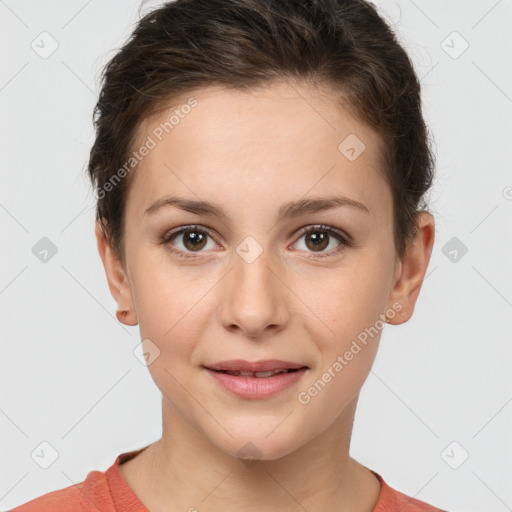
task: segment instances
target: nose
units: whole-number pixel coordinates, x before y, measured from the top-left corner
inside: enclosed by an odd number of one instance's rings
[[[253,261],[247,261],[237,254],[233,255],[233,268],[222,282],[221,297],[217,310],[221,324],[228,330],[234,333],[238,332],[249,338],[260,339],[275,335],[285,327],[289,321],[289,312],[286,299],[289,292],[282,276],[272,263],[271,258],[267,257],[265,251]]]

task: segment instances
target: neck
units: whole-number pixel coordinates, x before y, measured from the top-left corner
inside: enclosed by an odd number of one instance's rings
[[[294,452],[274,460],[243,460],[221,451],[199,432],[181,419],[167,401],[163,399],[163,431],[162,438],[133,459],[120,467],[126,480],[148,509],[154,512],[173,510],[208,511],[248,511],[273,510],[286,512],[356,510],[360,512],[372,512],[380,494],[380,485],[376,477],[367,469],[349,456],[349,447],[357,399],[337,419],[327,430],[310,442]]]

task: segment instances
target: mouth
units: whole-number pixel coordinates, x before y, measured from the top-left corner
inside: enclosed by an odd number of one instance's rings
[[[224,391],[228,391],[239,397],[249,399],[260,399],[272,396],[288,388],[298,382],[310,367],[299,363],[277,360],[268,360],[252,362],[240,360],[234,360],[203,366]]]
[[[247,377],[266,378],[270,377],[284,373],[290,373],[298,371],[300,369],[279,369],[281,370],[269,371],[252,372],[246,371],[235,371],[217,370],[213,370],[221,373],[225,373],[229,375]]]
[[[225,361],[205,366],[205,368],[215,371],[223,372],[235,375],[263,377],[268,377],[273,374],[296,371],[308,367],[305,365],[298,363],[274,359],[273,359],[271,360],[262,360],[253,362],[242,360],[235,360]]]

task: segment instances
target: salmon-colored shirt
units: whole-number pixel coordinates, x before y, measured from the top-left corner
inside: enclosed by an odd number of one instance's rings
[[[105,471],[90,471],[83,482],[58,490],[53,491],[31,500],[11,510],[10,512],[149,512],[132,490],[124,479],[119,469],[119,464],[131,459],[147,447],[120,454],[112,465]],[[373,512],[447,512],[410,497],[388,486],[380,475],[372,470],[382,486],[379,499]]]

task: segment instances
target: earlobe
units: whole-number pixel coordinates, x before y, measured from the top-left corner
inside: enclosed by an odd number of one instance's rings
[[[387,323],[398,325],[406,322],[412,316],[417,299],[429,264],[435,237],[435,225],[434,220],[431,214],[427,212],[421,212],[418,215],[418,230],[415,239],[409,243],[404,255],[398,265],[397,277],[390,298],[390,304],[398,302],[402,307],[399,314],[390,319]]]
[[[116,316],[120,322],[126,325],[136,325],[137,323],[131,289],[123,264],[114,252],[99,220],[96,221],[95,232],[99,254],[102,260],[107,280],[110,291],[119,308],[116,313]]]
[[[137,320],[135,316],[134,311],[130,310],[119,310],[119,308],[116,312],[116,316],[119,321],[120,322],[126,325],[133,326],[138,324]]]

